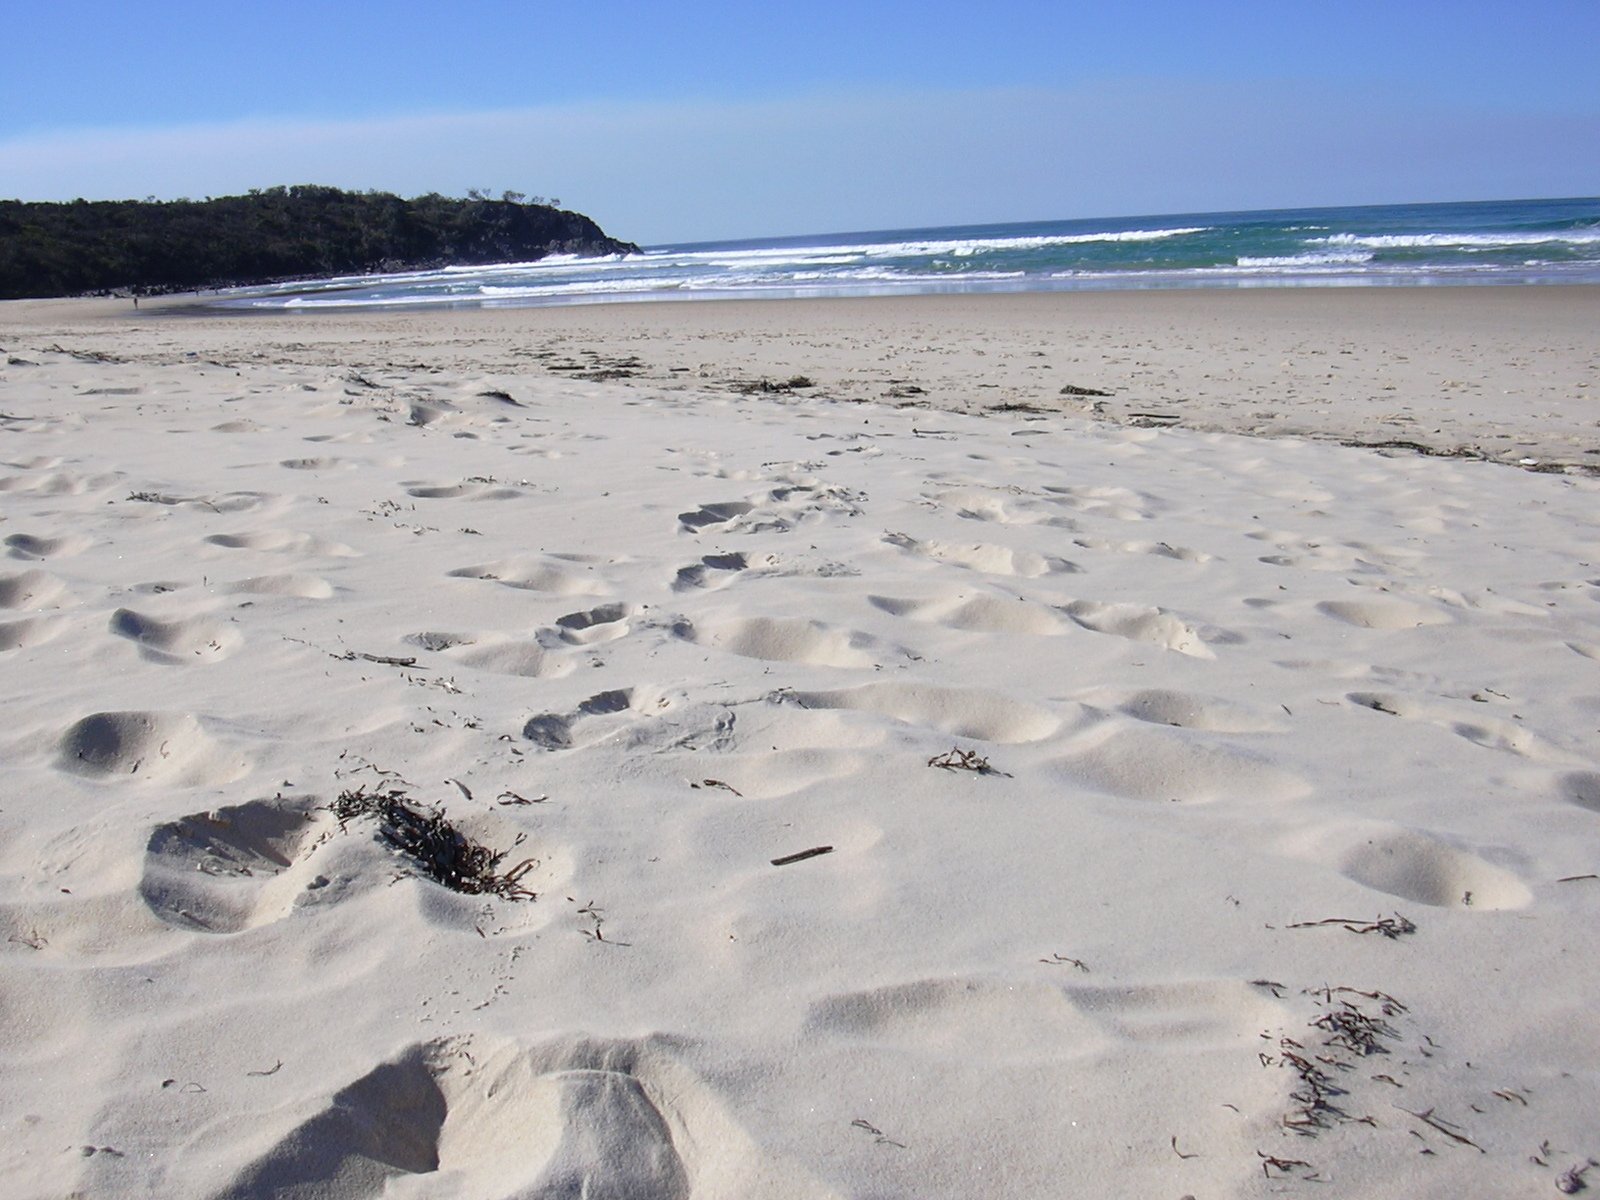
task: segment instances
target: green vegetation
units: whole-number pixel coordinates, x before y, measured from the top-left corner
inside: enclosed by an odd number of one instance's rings
[[[408,200],[382,192],[350,192],[331,187],[302,185],[251,191],[248,195],[203,200],[45,203],[0,200],[0,299],[27,298],[121,291],[168,292],[345,274],[535,260],[555,252],[597,255],[637,251],[637,246],[611,239],[589,218],[542,203],[523,203],[520,193],[508,192],[498,201],[475,189],[463,200],[431,194]]]

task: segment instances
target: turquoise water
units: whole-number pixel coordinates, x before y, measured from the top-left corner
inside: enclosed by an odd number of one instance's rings
[[[1213,213],[911,229],[655,246],[637,255],[596,259],[554,258],[528,263],[334,279],[220,293],[213,305],[257,310],[446,307],[502,307],[620,301],[1122,289],[1475,284],[1600,283],[1600,198]]]

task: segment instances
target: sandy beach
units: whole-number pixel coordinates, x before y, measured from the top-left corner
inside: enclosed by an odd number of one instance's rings
[[[0,304],[0,926],[0,1177],[14,1197],[976,1200],[983,1197],[1445,1197],[1561,1194],[1600,1184],[1600,962],[1600,288],[1488,287],[941,297],[259,317],[186,316],[183,299]],[[473,877],[458,872],[468,841],[503,856]],[[402,844],[431,815],[431,861]]]

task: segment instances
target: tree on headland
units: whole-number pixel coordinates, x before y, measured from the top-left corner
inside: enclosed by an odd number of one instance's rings
[[[506,192],[499,201],[474,188],[464,200],[433,193],[407,200],[386,192],[352,192],[316,184],[252,189],[248,194],[195,201],[84,201],[53,203],[0,200],[0,298],[25,298],[119,291],[165,292],[242,285],[321,276],[536,260],[554,252],[597,255],[637,252],[637,246],[610,238],[591,219],[537,198],[525,203],[520,193]]]

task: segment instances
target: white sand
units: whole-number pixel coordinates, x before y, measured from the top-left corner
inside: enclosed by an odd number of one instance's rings
[[[1589,288],[1234,299],[1223,327],[1194,298],[1134,297],[609,309],[253,322],[138,318],[103,304],[0,307],[0,782],[0,1177],[11,1197],[874,1198],[1544,1195],[1600,1151],[1600,962],[1600,479],[1290,439],[1123,427],[1084,415],[951,411],[1056,396],[1066,383],[1119,390],[1106,416],[1148,410],[1103,339],[1148,336],[1160,368],[1223,380],[1183,423],[1228,425],[1237,402],[1329,439],[1365,430],[1376,398],[1327,374],[1394,378],[1393,411],[1422,410],[1436,443],[1577,464],[1595,447],[1597,329],[1551,315],[1594,308]],[[358,819],[343,832],[325,807],[343,791],[395,786],[519,864],[536,900],[461,895],[425,878]],[[741,397],[728,381],[794,372],[819,389]],[[1345,362],[1267,369],[1290,335]],[[1482,394],[1425,386],[1452,361]],[[849,402],[896,389],[940,408]],[[990,774],[928,766],[954,749]],[[822,845],[832,852],[781,867],[769,860]],[[583,381],[563,365],[635,375]]]

